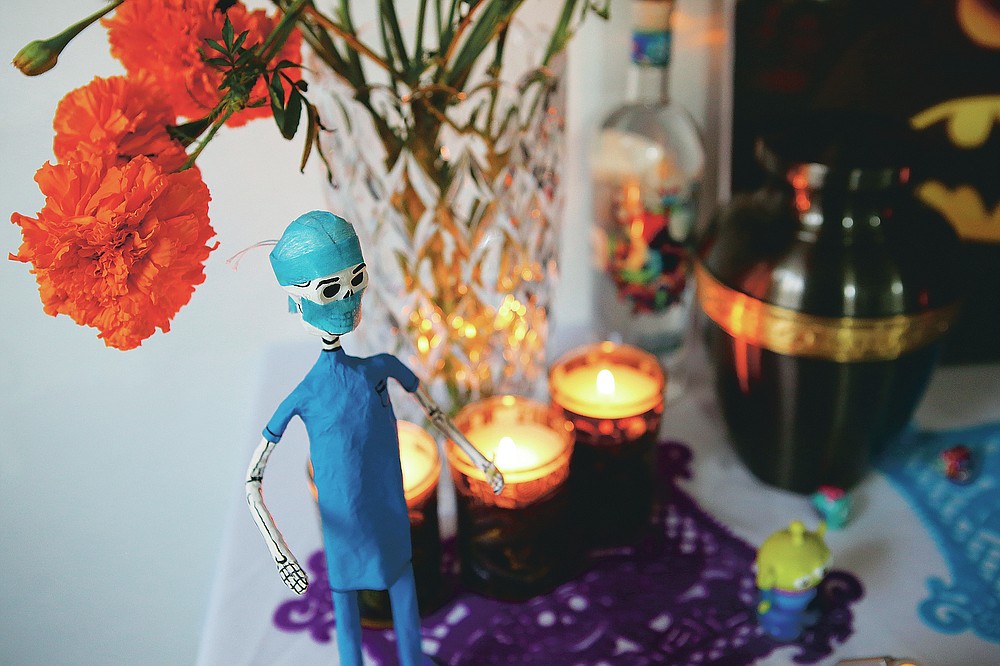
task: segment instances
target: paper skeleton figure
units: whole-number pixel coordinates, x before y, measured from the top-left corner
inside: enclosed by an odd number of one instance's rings
[[[317,491],[329,578],[333,599],[341,665],[361,666],[361,634],[357,591],[363,589],[388,589],[401,664],[407,666],[427,663],[421,651],[418,613],[411,560],[410,524],[403,490],[396,423],[386,383],[392,379],[417,398],[434,424],[457,443],[483,472],[496,494],[502,491],[503,479],[497,468],[469,443],[431,400],[412,371],[390,353],[362,359],[345,354],[339,337],[356,329],[361,320],[361,299],[369,280],[357,235],[350,223],[330,213],[315,210],[292,221],[269,256],[277,281],[288,294],[291,309],[299,313],[307,330],[323,337],[323,351],[312,369],[274,413],[251,460],[246,483],[249,507],[286,585],[300,595],[308,585],[307,577],[284,541],[264,503],[262,493],[263,474],[268,458],[294,415],[305,422]]]

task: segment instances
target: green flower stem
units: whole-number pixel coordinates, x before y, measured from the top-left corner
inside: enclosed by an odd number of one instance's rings
[[[463,89],[476,61],[503,28],[507,26],[511,18],[525,0],[510,0],[506,2],[496,2],[488,3],[472,26],[470,33],[453,59],[445,61],[449,71],[444,82],[453,87]]]
[[[394,0],[380,0],[380,12],[383,29],[387,27],[392,37],[397,58],[401,66],[401,72],[408,72],[410,68],[410,61],[407,53],[406,46],[399,24],[398,18],[396,13]]]
[[[390,40],[389,30],[384,12],[379,17],[379,29],[386,60],[390,67],[394,71],[405,71],[406,67],[402,61],[403,56],[399,54],[397,49]],[[390,85],[396,97],[400,96],[397,79],[390,77]]]
[[[350,81],[346,62],[328,33],[317,26],[311,17],[300,16],[299,24],[303,37],[319,58],[330,66],[336,74]]]
[[[67,43],[85,29],[98,20],[122,4],[126,0],[114,0],[106,6],[74,24],[62,32],[60,36],[64,37]]]
[[[474,0],[470,5],[466,15],[459,24],[456,30],[452,33],[450,26],[454,24],[455,11],[457,7],[458,0],[452,0],[452,5],[449,13],[449,28],[446,35],[442,39],[442,43],[440,47],[443,52],[436,79],[440,81],[444,76],[448,69],[448,64],[451,60],[461,40],[462,35],[472,22],[477,10],[484,0]]]
[[[461,0],[451,0],[447,21],[447,26],[453,26],[457,17],[457,11],[459,4]],[[475,5],[471,5],[469,10],[470,14],[473,10],[474,12]]]
[[[341,37],[354,48],[348,50],[348,59],[355,74],[355,78],[359,83],[359,94],[366,94],[367,83],[360,57],[363,52],[370,60],[374,56],[376,62],[386,63],[364,45],[356,36],[356,30],[351,15],[349,0],[340,0],[338,13],[340,17],[343,28]],[[386,68],[392,77],[393,70],[386,64]],[[335,24],[331,21],[330,30]]]
[[[578,0],[566,0],[558,22],[547,47],[545,55],[542,62],[543,67],[548,65],[555,54],[562,51],[568,43],[572,34],[569,27]]]
[[[413,66],[408,74],[408,80],[418,80],[425,60],[423,52],[423,35],[425,28],[425,17],[427,9],[427,0],[420,0],[417,15],[417,21],[414,51]]]
[[[355,98],[366,108],[372,119],[387,152],[387,160],[390,164],[394,162],[402,148],[403,141],[381,115],[373,107],[370,99],[369,88],[361,68],[359,53],[363,54],[373,62],[386,70],[392,76],[396,74],[384,60],[361,42],[353,34],[353,28],[342,27],[330,18],[324,15],[310,5],[306,9],[306,14],[330,33],[345,40],[348,46],[348,62],[323,58],[323,53],[316,53],[328,64],[347,80],[355,91]],[[346,17],[347,25],[351,25],[349,15],[341,14]],[[336,66],[343,66],[343,70],[339,70]]]
[[[270,33],[258,49],[259,56],[264,63],[269,63],[280,51],[298,20],[299,14],[310,0],[294,0],[288,7],[282,9],[282,17],[277,26]]]
[[[502,63],[506,40],[509,30],[509,26],[505,26],[500,32],[497,37],[493,61],[487,71],[488,76],[495,80],[499,80],[502,72]],[[499,85],[495,85],[491,91],[485,126],[488,133],[492,129],[496,111],[496,107],[499,97]]]
[[[349,47],[349,59],[357,62],[353,66],[358,71],[362,71],[358,54],[363,55],[395,78],[401,78],[400,74],[394,71],[387,61],[359,40],[353,33],[353,29],[346,26],[340,26],[332,19],[324,15],[311,5],[306,11],[320,25],[334,35],[344,40]],[[359,83],[358,88],[367,86],[362,72],[360,78],[348,79]]]
[[[437,30],[436,35],[441,36],[444,30],[443,19],[443,9],[442,0],[435,0],[435,23]]]
[[[57,35],[45,40],[34,40],[20,50],[15,56],[12,63],[23,73],[29,76],[39,75],[53,68],[57,63],[58,57],[68,44],[86,28],[122,4],[125,0],[115,0],[103,8],[70,26]]]
[[[227,99],[224,98],[212,113],[218,113],[214,120],[208,133],[204,138],[199,141],[196,150],[189,155],[187,159],[178,171],[183,171],[193,166],[197,159],[205,148],[229,118],[238,110],[236,106],[229,104]]]
[[[392,169],[404,147],[442,192],[446,190],[453,176],[450,162],[441,156],[440,129],[446,125],[461,133],[478,135],[486,143],[489,165],[501,165],[505,156],[496,152],[497,139],[515,126],[522,129],[536,113],[550,87],[549,63],[556,54],[564,50],[579,23],[588,13],[607,14],[596,3],[586,0],[564,0],[561,12],[547,43],[543,62],[519,90],[520,102],[500,110],[500,92],[503,58],[510,22],[525,0],[449,0],[446,14],[444,0],[433,1],[438,40],[433,51],[424,51],[424,36],[429,0],[419,0],[416,19],[417,29],[412,52],[408,51],[400,26],[394,0],[379,0],[379,30],[383,52],[380,56],[357,36],[348,0],[339,0],[334,19],[324,15],[309,1],[299,21],[318,56],[351,85],[355,98],[371,117],[386,149],[386,167]],[[489,92],[467,122],[459,125],[450,117],[449,108],[458,101],[467,99],[486,87]],[[372,103],[372,90],[383,87],[392,95],[388,102],[403,120],[404,127],[391,125],[385,110]],[[465,90],[475,65],[492,45],[493,51],[486,73],[487,83]],[[368,84],[362,60],[371,62],[389,75],[388,86]],[[340,38],[347,47],[340,51],[333,39]],[[498,169],[489,168],[489,176],[499,175]]]

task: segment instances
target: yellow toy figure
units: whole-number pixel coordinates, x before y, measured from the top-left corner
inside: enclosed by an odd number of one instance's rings
[[[804,629],[815,621],[815,614],[807,611],[807,607],[817,594],[816,588],[825,575],[830,559],[830,552],[823,538],[827,526],[822,521],[815,532],[809,532],[801,521],[794,521],[785,529],[776,532],[766,539],[759,549],[755,563],[757,588],[761,591],[758,607],[758,617],[763,630],[777,640],[790,641],[797,639]]]

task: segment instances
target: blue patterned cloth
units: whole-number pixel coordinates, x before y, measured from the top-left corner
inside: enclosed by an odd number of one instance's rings
[[[877,464],[910,503],[932,536],[947,561],[952,577],[951,582],[931,576],[926,582],[930,595],[919,604],[919,617],[933,629],[952,634],[970,630],[983,639],[1000,643],[1000,485],[1000,422],[986,425],[938,432],[908,431],[893,444]],[[962,485],[948,480],[938,464],[940,453],[961,443],[971,450],[974,468],[971,482]]]

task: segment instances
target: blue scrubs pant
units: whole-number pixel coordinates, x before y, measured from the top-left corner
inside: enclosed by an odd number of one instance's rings
[[[397,648],[401,666],[423,666],[434,663],[424,657],[421,646],[420,623],[412,565],[407,565],[404,571],[388,590],[390,598],[394,628],[397,639]],[[360,614],[357,591],[332,591],[335,614],[337,643],[341,666],[362,666],[362,659]]]

